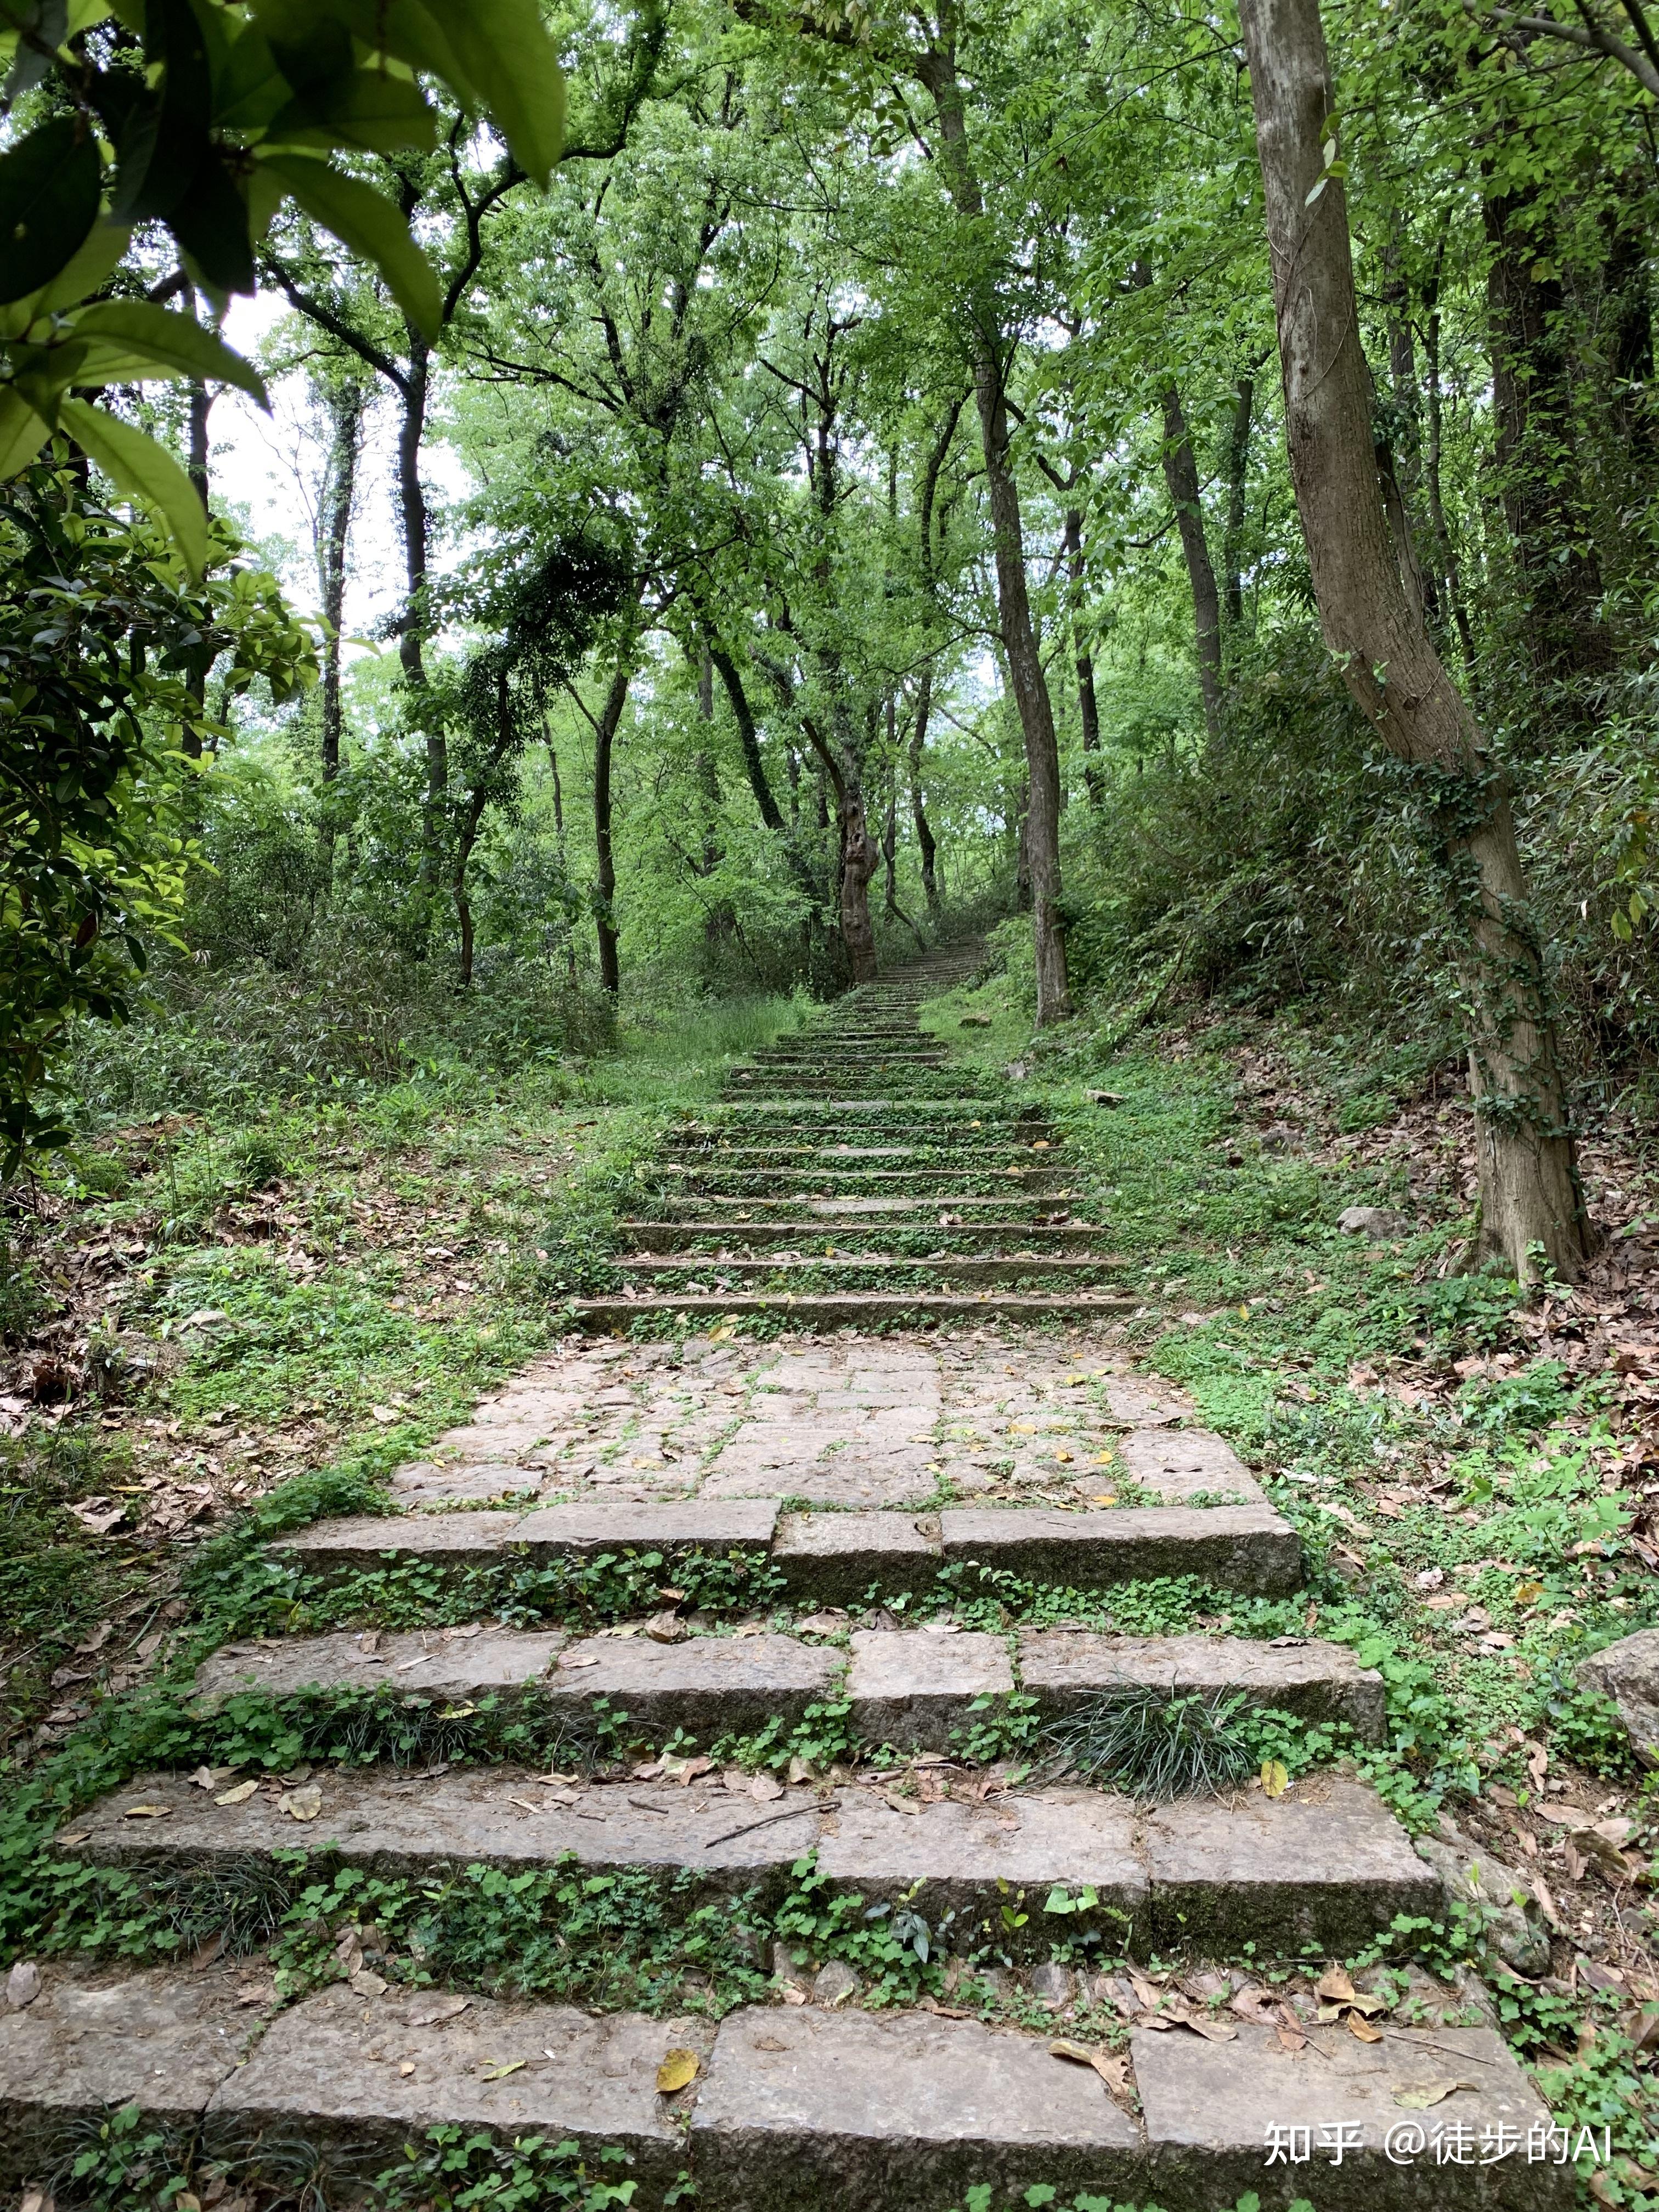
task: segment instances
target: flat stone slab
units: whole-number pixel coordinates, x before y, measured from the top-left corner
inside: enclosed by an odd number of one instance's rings
[[[949,1748],[951,1732],[967,1718],[967,1708],[976,1698],[1011,1696],[1015,1685],[1006,1639],[994,1635],[968,1632],[944,1634],[921,1630],[892,1632],[857,1631],[851,1638],[852,1656],[847,1683],[854,1732],[862,1741],[941,1752]]]
[[[630,2163],[614,2174],[641,2184],[640,2203],[654,2203],[687,2164],[678,2118],[684,2100],[657,2094],[656,2070],[671,2049],[690,2050],[706,2060],[716,2037],[707,2019],[658,2020],[626,2013],[594,2016],[571,2008],[472,1997],[463,2011],[439,2023],[419,2024],[434,2007],[434,1994],[396,1986],[366,2002],[340,1986],[319,1992],[277,2017],[245,2066],[228,2075],[210,2107],[209,2136],[245,2139],[258,2130],[375,2152],[389,2162],[436,2124],[487,2130],[503,2140],[530,2135],[574,2140],[592,2153],[609,2146],[624,2150]]]
[[[1383,2041],[1364,2045],[1338,2028],[1310,2030],[1310,2048],[1295,2058],[1279,2046],[1274,2030],[1241,2023],[1236,2039],[1217,2044],[1182,2032],[1133,2032],[1130,2050],[1149,2142],[1148,2197],[1170,2212],[1214,2212],[1250,2190],[1273,2212],[1301,2197],[1326,2212],[1565,2212],[1575,2201],[1572,2166],[1554,2162],[1562,2141],[1548,2143],[1550,2116],[1499,2036],[1489,2029],[1436,2027],[1431,2038],[1380,2021]],[[1453,2077],[1467,2083],[1425,2111],[1402,2107],[1395,2091]]]
[[[790,1513],[781,1516],[770,1559],[791,1595],[828,1604],[855,1603],[871,1591],[881,1597],[919,1592],[933,1587],[943,1559],[937,1516],[884,1513]]]
[[[1341,1956],[1367,1941],[1398,1911],[1438,1915],[1442,1887],[1377,1797],[1359,1784],[1318,1776],[1274,1804],[1251,1794],[1235,1804],[1189,1800],[1144,1818],[1129,1801],[1085,1788],[1046,1788],[971,1802],[896,1802],[882,1790],[851,1785],[823,1799],[802,1788],[764,1802],[702,1778],[684,1788],[669,1782],[549,1784],[517,1769],[489,1767],[403,1778],[386,1770],[331,1771],[314,1778],[322,1802],[316,1818],[298,1821],[274,1779],[239,1804],[224,1806],[178,1774],[142,1777],[102,1800],[59,1836],[59,1850],[95,1863],[141,1869],[184,1869],[301,1849],[378,1874],[427,1880],[439,1866],[483,1863],[516,1871],[569,1860],[592,1874],[637,1866],[693,1875],[692,1891],[719,1897],[753,1887],[780,1893],[794,1863],[813,1849],[833,1889],[889,1900],[914,1892],[930,1920],[948,1912],[992,1918],[1000,1944],[1003,1883],[1027,1893],[1028,1946],[1078,1932],[1073,1919],[1045,1924],[1042,1908],[1053,1884],[1095,1887],[1109,1938],[1138,1949],[1206,1942],[1225,1954],[1249,1943],[1297,1954],[1309,1943]],[[133,1817],[128,1808],[161,1805],[168,1812]]]
[[[764,1553],[770,1547],[779,1510],[779,1499],[774,1497],[740,1500],[636,1504],[601,1501],[546,1507],[526,1515],[520,1524],[514,1540],[547,1553],[582,1556],[617,1549]]]
[[[137,2098],[155,2119],[183,2127],[193,2126],[240,2055],[256,2023],[235,2004],[235,1990],[221,1976],[182,1977],[160,1971],[82,1975],[50,1962],[43,1966],[41,1993],[23,2010],[0,2006],[0,2174],[9,2181],[45,2183],[67,2148],[84,2148],[83,2129]]]
[[[1373,1791],[1358,1782],[1322,1773],[1297,1784],[1276,1802],[1251,1791],[1236,1800],[1191,1798],[1158,1808],[1147,1820],[1143,1840],[1152,1889],[1155,1942],[1232,1950],[1249,1940],[1291,1954],[1309,1945],[1340,1957],[1362,1947],[1401,1913],[1436,1917],[1443,1907],[1439,1879],[1417,1856],[1406,1834]]]
[[[346,1571],[380,1565],[390,1556],[441,1566],[473,1566],[509,1547],[524,1516],[521,1512],[480,1510],[476,1512],[349,1516],[317,1522],[276,1540],[270,1548],[278,1555],[296,1555],[306,1566],[319,1571]]]
[[[1001,2203],[1043,2182],[1068,2195],[1084,2186],[1126,2196],[1140,2159],[1139,2130],[1112,2101],[1093,2069],[1065,2064],[1048,2055],[1047,2039],[922,2015],[747,2008],[721,2022],[708,2075],[694,2111],[690,2140],[701,2201],[726,2212],[822,2212],[827,2205],[944,2212],[976,2183],[993,2185]]]
[[[569,1639],[561,1633],[474,1627],[454,1630],[349,1632],[228,1644],[209,1656],[196,1674],[197,1703],[211,1711],[235,1695],[251,1692],[277,1699],[312,1690],[381,1692],[407,1697],[465,1698],[526,1686],[538,1680]]]
[[[1204,1430],[1156,1427],[1135,1430],[1118,1441],[1117,1454],[1129,1476],[1144,1487],[1158,1492],[1168,1500],[1178,1502],[1200,1492],[1221,1493],[1247,1504],[1261,1503],[1263,1494],[1237,1452],[1219,1437]]]
[[[1056,1719],[1100,1695],[1147,1689],[1240,1693],[1254,1707],[1284,1711],[1311,1723],[1345,1722],[1368,1744],[1383,1740],[1386,1698],[1381,1675],[1359,1667],[1352,1650],[1329,1643],[1310,1642],[1279,1648],[1267,1643],[1216,1636],[1127,1638],[1085,1632],[1023,1630],[1018,1636],[1020,1685],[1035,1697],[1042,1719]]]
[[[973,1561],[1012,1571],[1025,1580],[1081,1589],[1101,1588],[1127,1581],[1193,1576],[1218,1588],[1254,1595],[1284,1595],[1298,1587],[1302,1577],[1301,1543],[1290,1525],[1267,1506],[1128,1508],[1075,1512],[1039,1508],[950,1509],[939,1516],[945,1561]]]
[[[696,1499],[660,1504],[603,1500],[512,1512],[416,1513],[323,1521],[280,1539],[273,1549],[297,1555],[312,1568],[343,1571],[376,1565],[389,1554],[439,1565],[471,1566],[518,1545],[548,1557],[587,1558],[606,1551],[703,1550],[763,1554],[769,1547],[780,1505],[775,1498],[705,1502]]]
[[[812,1792],[796,1789],[764,1805],[720,1789],[685,1790],[666,1784],[550,1786],[516,1769],[491,1766],[397,1779],[386,1770],[334,1771],[313,1778],[321,1792],[321,1811],[302,1825],[283,1808],[279,1784],[264,1786],[241,1804],[222,1808],[178,1773],[146,1776],[112,1793],[70,1826],[59,1844],[68,1854],[119,1865],[190,1865],[301,1849],[379,1874],[422,1877],[440,1864],[487,1863],[518,1871],[569,1858],[593,1874],[632,1866],[694,1870],[705,1888],[719,1894],[787,1871],[817,1840],[823,1809]],[[166,1816],[128,1817],[126,1808],[137,1803],[168,1805]],[[799,1814],[757,1828],[754,1824],[774,1814]]]
[[[1000,1947],[1046,1950],[1058,1935],[1080,1935],[1091,1926],[1105,1932],[1108,1950],[1140,1947],[1147,1925],[1148,1882],[1137,1835],[1137,1809],[1129,1801],[1089,1790],[1043,1790],[977,1804],[943,1800],[904,1811],[878,1791],[854,1788],[842,1793],[833,1817],[825,1820],[818,1847],[818,1869],[838,1886],[875,1899],[908,1899],[933,1923],[952,1912],[969,1927],[951,1938],[962,1947],[988,1936]],[[1100,1909],[1091,1918],[1043,1919],[1042,1905],[1056,1883],[1075,1890],[1086,1883],[1098,1893]],[[1018,1899],[1029,1915],[1025,1929],[1007,1929],[1000,1908]]]
[[[392,1496],[404,1504],[422,1505],[449,1500],[495,1499],[526,1492],[539,1492],[550,1480],[545,1467],[529,1468],[486,1460],[442,1465],[429,1462],[413,1462],[395,1471],[389,1484]]]
[[[1577,1673],[1580,1685],[1611,1698],[1618,1707],[1637,1753],[1648,1767],[1659,1766],[1659,1628],[1649,1628],[1607,1646],[1582,1662]]]
[[[643,1728],[654,1741],[682,1728],[705,1747],[722,1735],[757,1732],[775,1717],[793,1723],[803,1717],[809,1705],[830,1695],[843,1668],[843,1655],[836,1648],[807,1644],[790,1636],[770,1633],[738,1638],[703,1636],[666,1645],[641,1638],[586,1639],[563,1653],[546,1690],[555,1707],[586,1710],[600,1698]]]

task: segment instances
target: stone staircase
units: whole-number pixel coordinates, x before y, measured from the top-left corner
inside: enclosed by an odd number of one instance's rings
[[[1218,1607],[1298,1590],[1297,1539],[1237,1457],[1113,1343],[1113,1301],[1054,1269],[1107,1270],[1087,1224],[1027,1218],[1073,1204],[1063,1165],[1025,1194],[1031,1125],[992,1098],[952,1103],[949,1061],[917,1046],[908,1017],[949,965],[859,995],[730,1086],[769,1088],[671,1143],[658,1212],[636,1226],[638,1298],[591,1305],[584,1320],[794,1305],[793,1332],[770,1343],[689,1333],[675,1342],[575,1337],[394,1478],[389,1514],[312,1525],[271,1547],[276,1604],[313,1629],[225,1646],[199,1669],[197,1722],[240,1711],[418,1723],[423,1750],[300,1773],[181,1770],[140,1775],[64,1823],[54,1847],[72,1865],[131,1876],[142,1897],[222,1899],[231,1936],[168,1968],[45,1962],[40,1995],[0,2018],[0,2176],[45,2185],[111,2106],[130,2103],[224,2166],[203,2203],[351,2203],[434,2127],[622,2154],[641,2209],[695,2197],[707,2212],[949,2212],[983,2190],[1006,2212],[1036,2187],[1171,2212],[1222,2212],[1252,2189],[1266,2208],[1566,2207],[1574,2193],[1564,2141],[1470,1989],[1447,1989],[1413,1967],[1373,2021],[1317,1998],[1312,1979],[1408,1917],[1441,1917],[1443,1891],[1379,1796],[1341,1767],[1316,1769],[1274,1797],[1260,1786],[1139,1803],[1067,1767],[1048,1734],[1124,1695],[1205,1692],[1372,1745],[1385,1735],[1384,1686],[1296,1604],[1304,1635],[1235,1637],[1222,1610],[1191,1634],[1122,1633],[1153,1578],[1197,1577]],[[400,1881],[434,1899],[460,1876],[522,1887],[558,1872],[580,1886],[626,1875],[720,1937],[770,1996],[714,2018],[677,1981],[678,2016],[524,2001],[489,1975],[426,1975],[422,1951],[352,1922],[325,1930],[321,1984],[283,2002],[260,1967],[254,1905],[313,1881]],[[777,1939],[779,1912],[808,1874],[826,1923],[920,1929],[938,1972],[921,2002],[885,2003],[836,1946]],[[894,1292],[811,1288],[803,1231],[827,1217],[863,1266],[903,1274]],[[872,1338],[845,1327],[897,1309],[956,1328]],[[969,1265],[1016,1269],[985,1294],[932,1287]],[[940,1260],[918,1248],[974,1203],[987,1212]],[[900,1177],[881,1213],[811,1214]],[[661,1291],[665,1261],[709,1285]],[[996,1190],[1005,1165],[1023,1170],[1018,1200]]]
[[[1085,1212],[1063,1140],[1039,1110],[1018,1103],[1004,1080],[976,1073],[969,1094],[945,1046],[917,1029],[917,1008],[971,975],[977,957],[969,952],[920,962],[849,994],[805,1029],[760,1052],[728,1077],[719,1108],[670,1132],[658,1162],[653,1213],[622,1225],[635,1249],[620,1260],[623,1297],[583,1301],[575,1310],[584,1326],[607,1330],[653,1314],[704,1316],[782,1310],[803,1327],[997,1317],[1016,1321],[1127,1310],[1133,1303],[1112,1289],[1123,1273]]]

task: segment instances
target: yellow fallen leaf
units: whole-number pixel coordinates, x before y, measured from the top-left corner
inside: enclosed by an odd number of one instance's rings
[[[1374,2027],[1358,2012],[1351,2010],[1346,2016],[1346,2023],[1350,2033],[1362,2043],[1373,2044],[1383,2040],[1382,2032]]]
[[[480,2078],[486,2082],[496,2081],[507,2077],[525,2067],[527,2062],[521,2059],[495,2065],[493,2070],[483,2073]]]
[[[400,2063],[398,2070],[401,2076],[405,2076],[412,2075],[416,2069],[413,2062],[405,2061]]]
[[[157,1818],[168,1816],[173,1808],[169,1804],[155,1802],[141,1802],[125,1807],[123,1818]]]
[[[1315,1984],[1316,1995],[1328,2004],[1351,2004],[1358,1994],[1346,1969],[1338,1965],[1333,1965],[1323,1972]]]
[[[1261,1780],[1264,1793],[1269,1799],[1276,1799],[1281,1796],[1289,1787],[1290,1778],[1286,1766],[1280,1761],[1270,1759],[1263,1763],[1261,1771]]]
[[[1522,1581],[1516,1585],[1513,1593],[1513,1601],[1517,1607],[1527,1607],[1535,1603],[1544,1592],[1544,1587],[1541,1583],[1534,1581]]]
[[[1073,1460],[1073,1454],[1068,1450],[1061,1449],[1055,1451],[1054,1455],[1057,1462],[1068,1463]]]
[[[700,2062],[696,2053],[682,2048],[674,2048],[668,2051],[658,2068],[655,2078],[656,2091],[661,2095],[673,2094],[686,2087],[696,2079],[700,2069]]]
[[[1096,2071],[1109,2090],[1121,2091],[1127,2088],[1127,2061],[1099,2046],[1087,2046],[1066,2039],[1055,2039],[1048,2046],[1050,2055],[1088,2067]]]
[[[277,1801],[278,1811],[298,1821],[307,1822],[317,1818],[321,1811],[321,1791],[318,1785],[311,1784],[283,1792]]]
[[[1395,2104],[1406,2109],[1419,2111],[1431,2108],[1458,2090],[1475,2090],[1477,2084],[1451,2076],[1413,2083],[1394,2085],[1391,2093]]]
[[[240,1783],[225,1791],[216,1796],[214,1802],[223,1808],[245,1803],[257,1790],[258,1785],[257,1778]]]
[[[1118,1501],[1115,1493],[1108,1492],[1092,1496],[1089,1502],[1094,1505],[1106,1507],[1115,1505]]]

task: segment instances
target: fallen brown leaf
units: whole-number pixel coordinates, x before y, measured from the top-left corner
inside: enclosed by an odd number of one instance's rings
[[[1409,2110],[1429,2110],[1458,2090],[1476,2090],[1478,2084],[1450,2076],[1419,2082],[1394,2085],[1391,2094],[1395,2105]]]

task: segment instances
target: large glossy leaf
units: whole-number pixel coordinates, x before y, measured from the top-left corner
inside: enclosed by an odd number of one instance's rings
[[[441,322],[441,297],[436,276],[416,245],[399,210],[370,186],[331,167],[325,162],[300,155],[272,154],[260,164],[279,177],[304,212],[379,269],[400,307],[429,338],[437,336]]]
[[[266,387],[256,369],[189,314],[167,310],[151,302],[125,301],[95,303],[76,319],[76,337],[94,341],[76,379],[84,384],[171,378],[234,384],[267,406]]]
[[[330,84],[322,94],[297,97],[272,118],[264,142],[270,148],[352,146],[367,151],[387,152],[408,146],[428,150],[435,142],[434,117],[413,80],[376,69],[355,70],[343,83]]]
[[[0,157],[0,302],[12,302],[40,289],[64,270],[82,245],[97,220],[100,208],[100,164],[95,140],[81,118],[60,116],[38,127]]]
[[[248,204],[224,157],[215,149],[208,148],[187,187],[167,216],[168,226],[181,250],[210,290],[253,294],[257,283],[250,234]]]
[[[122,258],[131,235],[125,226],[106,222],[95,225],[82,246],[50,283],[14,302],[0,313],[0,339],[19,337],[39,317],[74,306],[96,290]]]
[[[84,400],[64,400],[60,408],[60,422],[126,496],[150,508],[168,531],[194,577],[200,578],[208,551],[207,519],[199,496],[179,464],[156,442],[131,425]]]
[[[470,80],[522,168],[544,186],[562,153],[565,112],[564,86],[555,46],[542,20],[538,0],[428,0],[429,7]]]
[[[49,434],[47,424],[13,391],[0,389],[0,481],[9,477],[25,467],[33,458]]]
[[[349,22],[355,36],[373,52],[383,52],[414,68],[440,76],[463,99],[476,97],[460,59],[423,0],[336,0],[339,13]],[[268,0],[256,0],[256,6],[268,5]]]

